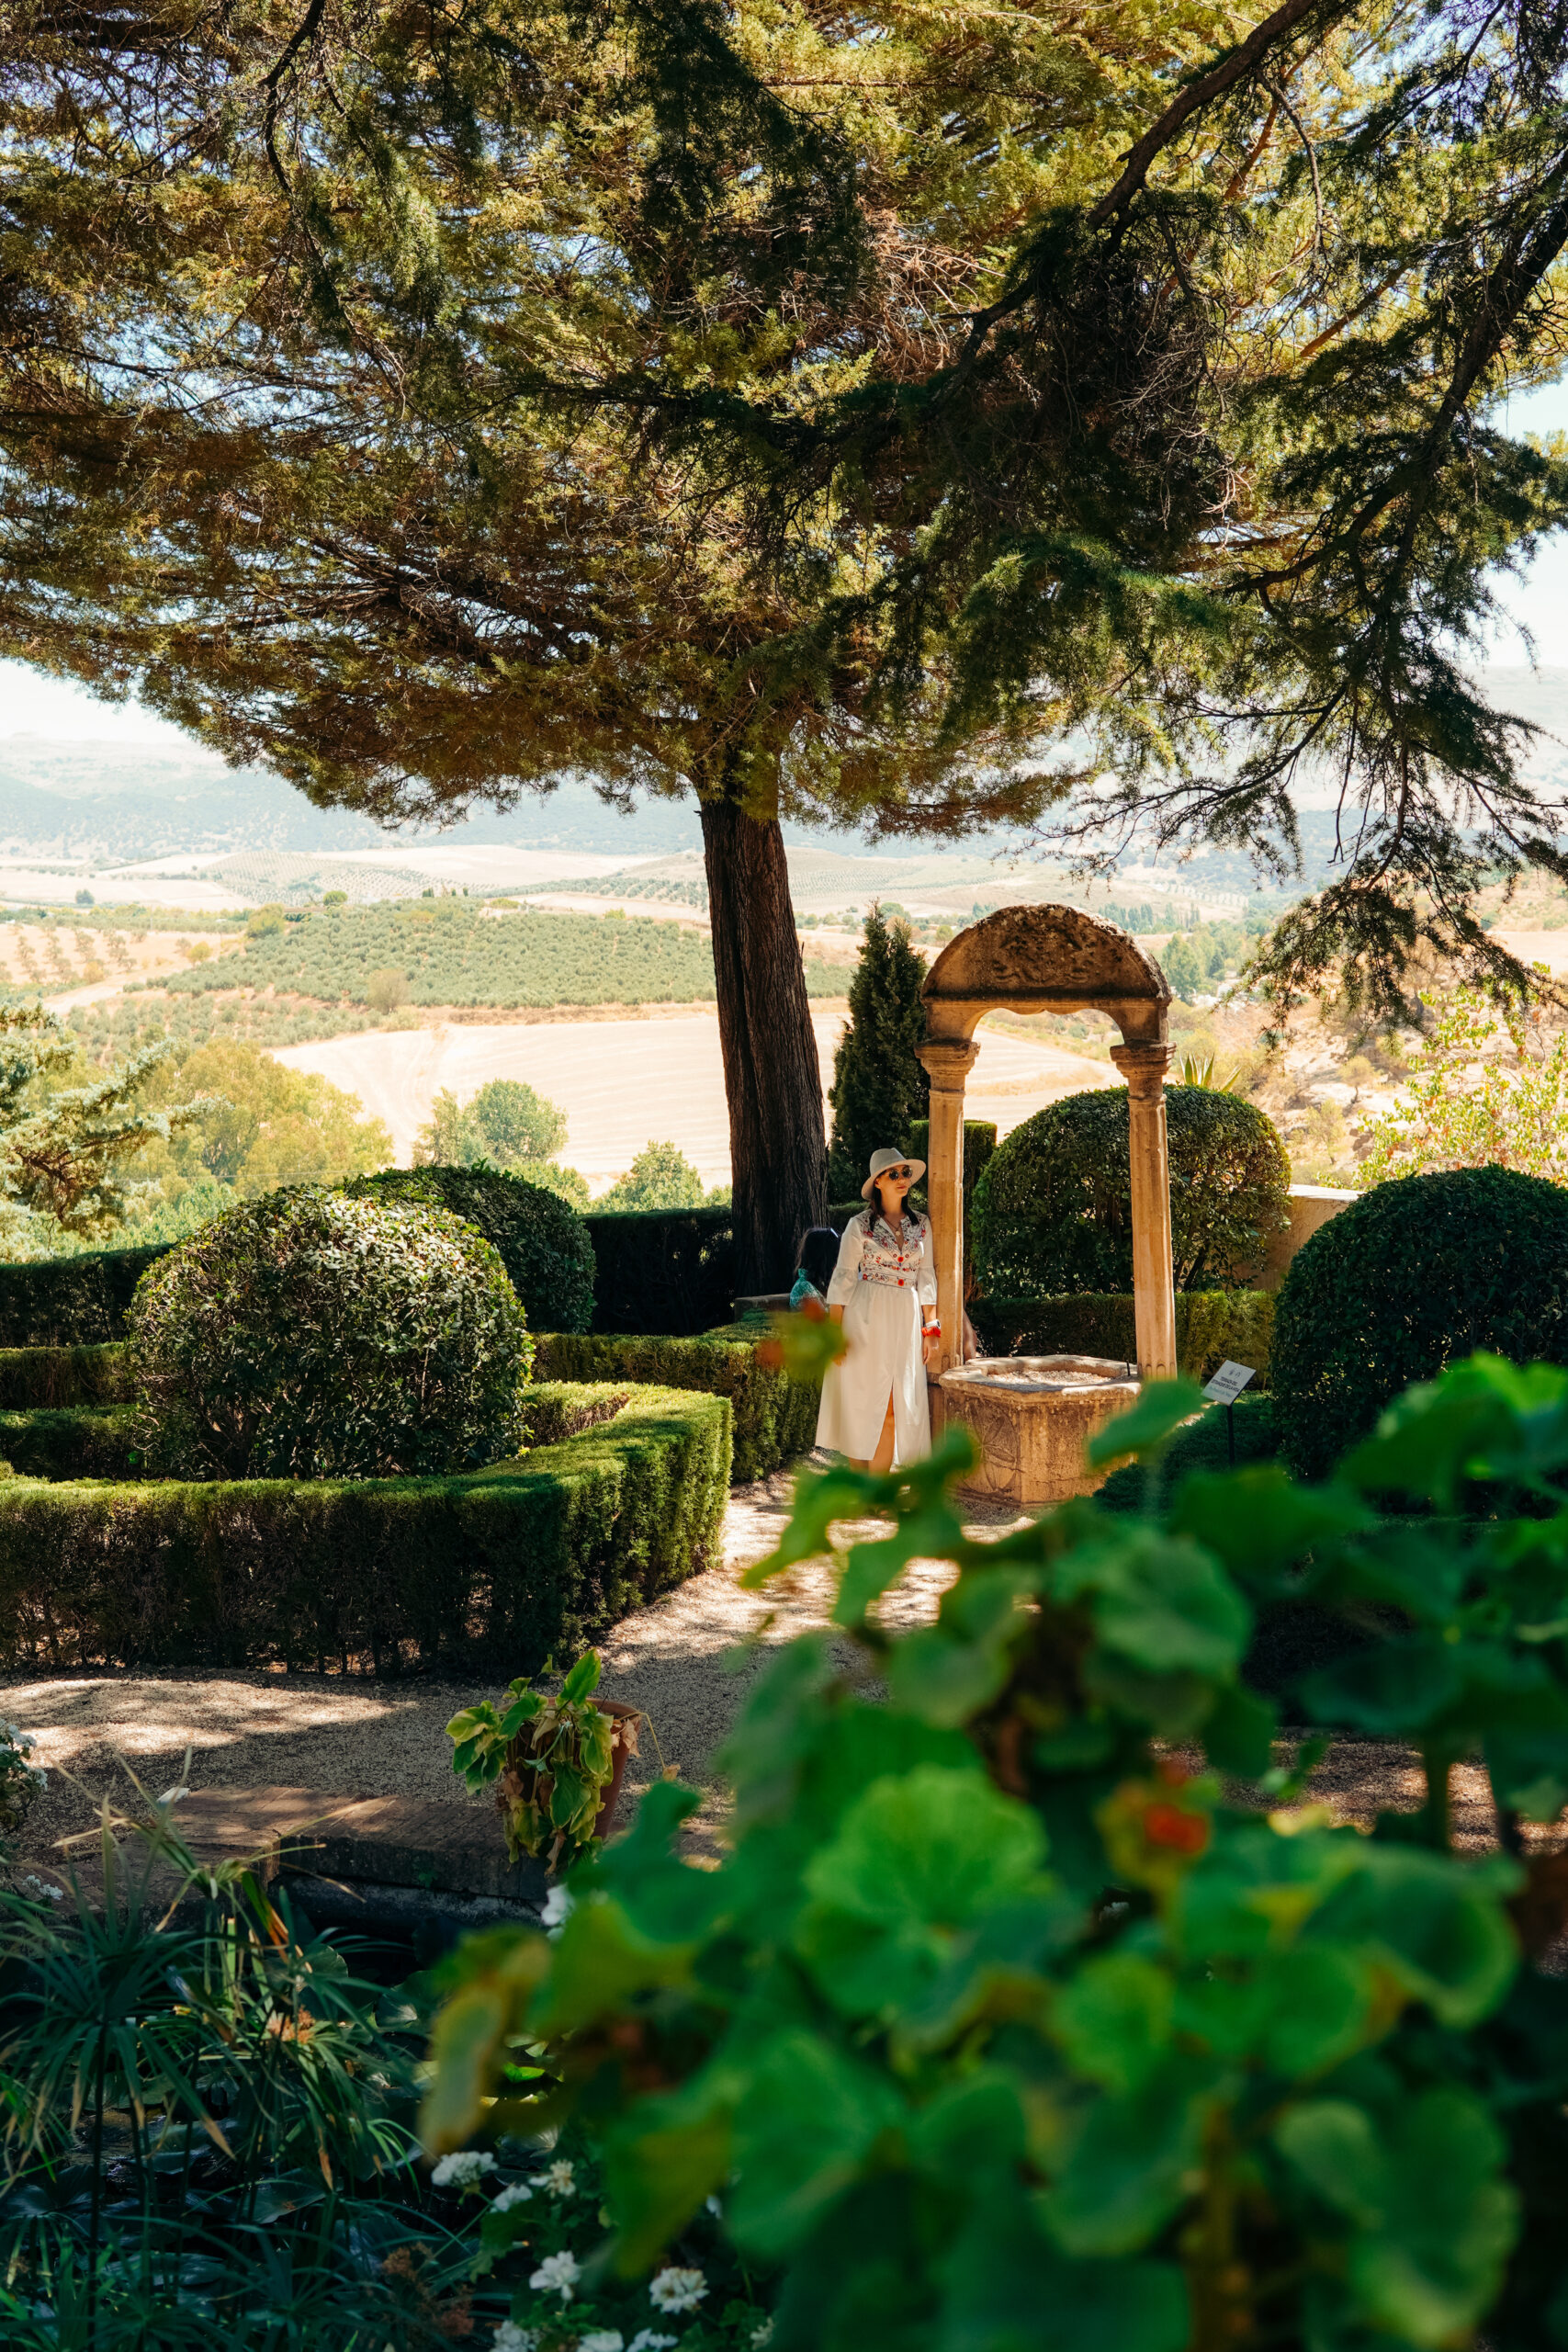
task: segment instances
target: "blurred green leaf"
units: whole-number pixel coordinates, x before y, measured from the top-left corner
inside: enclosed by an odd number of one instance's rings
[[[1086,1445],[1086,1458],[1091,1469],[1104,1469],[1121,1460],[1157,1453],[1182,1425],[1202,1410],[1204,1400],[1201,1387],[1190,1379],[1147,1382],[1135,1405],[1098,1430]]]

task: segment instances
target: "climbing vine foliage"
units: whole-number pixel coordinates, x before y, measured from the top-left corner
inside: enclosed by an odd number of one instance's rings
[[[838,1569],[831,1632],[798,1638],[768,1660],[728,1747],[734,1841],[718,1869],[698,1868],[678,1851],[694,1792],[655,1785],[630,1831],[576,1875],[559,1938],[521,1930],[468,1946],[438,2020],[424,2131],[433,2150],[574,2118],[603,2148],[607,2187],[596,2276],[636,2275],[666,2259],[710,2196],[750,2274],[773,2281],[777,2352],[993,2352],[1045,2340],[1066,2352],[1211,2352],[1267,2344],[1336,2352],[1466,2345],[1479,2327],[1496,2352],[1545,2345],[1538,2313],[1568,2297],[1568,2256],[1549,2186],[1567,2153],[1568,1987],[1533,1964],[1563,1921],[1561,1870],[1529,1854],[1524,1824],[1554,1821],[1568,1797],[1568,1374],[1478,1358],[1406,1396],[1327,1484],[1300,1487],[1272,1464],[1159,1488],[1162,1447],[1201,1401],[1184,1384],[1155,1388],[1094,1442],[1099,1460],[1143,1459],[1149,1510],[1114,1519],[1082,1500],[989,1544],[965,1539],[947,1483],[967,1462],[962,1432],[906,1474],[805,1476],[779,1551],[748,1574],[757,1587],[827,1553]],[[1311,1802],[1303,1781],[1321,1747],[1281,1753],[1274,1707],[1243,1679],[1253,1634],[1286,1600],[1333,1634],[1284,1696],[1285,1718],[1403,1738],[1425,1762],[1425,1804],[1361,1834]],[[1508,1849],[1481,1860],[1454,1852],[1447,1786],[1456,1758],[1482,1755]],[[877,1610],[914,1559],[936,1556],[953,1569],[935,1622],[890,1633]],[[835,1529],[876,1515],[892,1531],[836,1549]],[[543,2055],[538,2086],[511,2072],[519,2035]]]

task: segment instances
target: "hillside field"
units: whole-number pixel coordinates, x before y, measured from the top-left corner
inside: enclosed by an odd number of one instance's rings
[[[318,1073],[358,1097],[366,1112],[390,1128],[400,1163],[409,1159],[415,1133],[428,1121],[435,1092],[448,1088],[465,1102],[493,1078],[523,1080],[567,1112],[570,1136],[558,1157],[582,1172],[596,1193],[629,1167],[634,1155],[650,1139],[674,1139],[710,1187],[731,1181],[728,1132],[716,1014],[678,1012],[634,1020],[458,1025],[368,1033],[280,1049],[276,1057],[290,1068]],[[1037,1038],[982,1029],[966,1099],[970,1117],[996,1121],[1003,1134],[1051,1101],[1077,1091],[1122,1083],[1114,1068]],[[813,1007],[819,1063],[825,1086],[848,1007],[842,1001]]]
[[[194,968],[165,983],[171,993],[197,995],[242,987],[298,996],[325,1004],[366,1004],[371,975],[394,970],[406,978],[409,1002],[420,1006],[523,1008],[713,1001],[716,983],[707,932],[649,918],[515,910],[483,912],[475,902],[446,898],[315,910],[248,940],[239,956],[217,968]],[[807,965],[808,988],[817,995],[836,994],[843,983],[812,962]]]

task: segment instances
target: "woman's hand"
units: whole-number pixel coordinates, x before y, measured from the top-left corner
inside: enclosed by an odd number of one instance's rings
[[[929,1367],[939,1350],[940,1340],[936,1336],[922,1336],[922,1363]]]

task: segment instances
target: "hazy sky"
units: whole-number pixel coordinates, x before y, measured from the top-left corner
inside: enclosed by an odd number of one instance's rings
[[[103,740],[116,743],[187,747],[189,739],[137,705],[115,706],[17,662],[0,662],[0,736],[25,732],[58,740]],[[1534,640],[1534,659],[1543,667],[1568,667],[1568,531],[1547,547],[1522,580],[1503,582],[1500,599],[1512,615],[1527,619]],[[1506,420],[1515,432],[1568,432],[1568,378],[1511,402]],[[1520,663],[1529,657],[1516,628],[1506,624],[1494,644],[1491,659],[1501,663]]]

